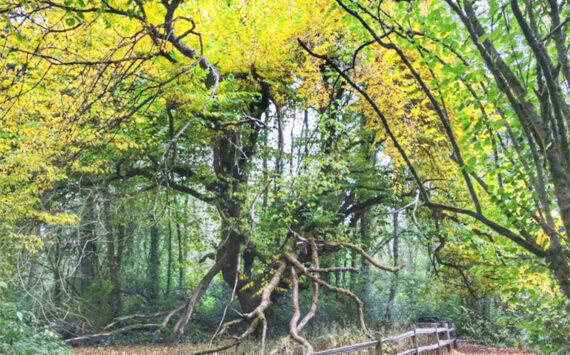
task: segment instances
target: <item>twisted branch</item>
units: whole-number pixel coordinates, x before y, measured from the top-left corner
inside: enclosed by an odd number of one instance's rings
[[[365,323],[364,318],[364,312],[363,303],[361,299],[355,294],[351,291],[344,288],[338,287],[333,286],[317,277],[312,274],[295,256],[291,251],[285,251],[284,254],[288,261],[295,266],[295,268],[301,272],[304,275],[320,285],[331,291],[338,293],[343,294],[353,299],[353,300],[357,306],[359,317],[359,324],[361,329],[365,334],[367,336],[372,339],[373,337],[371,333],[368,329]]]
[[[290,266],[290,271],[292,287],[291,300],[294,312],[290,320],[289,327],[289,332],[290,336],[305,347],[310,355],[313,351],[313,346],[303,337],[299,334],[298,323],[301,314],[299,304],[299,283],[297,274],[294,266]]]

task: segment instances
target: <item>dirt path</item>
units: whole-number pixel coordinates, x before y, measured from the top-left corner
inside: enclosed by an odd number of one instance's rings
[[[73,349],[73,353],[77,355],[155,355],[188,354],[196,350],[196,347],[190,344],[182,344],[174,348],[163,345],[142,345],[120,346],[96,347],[79,347]],[[514,348],[502,348],[482,345],[471,342],[460,340],[458,343],[458,349],[451,352],[450,355],[472,354],[497,355],[532,355],[537,354]],[[248,349],[242,349],[237,352],[233,349],[218,354],[228,354],[247,355],[254,351],[257,352],[257,348],[252,347]],[[443,354],[447,354],[444,350]]]
[[[453,351],[452,350],[452,354],[474,354],[497,355],[509,354],[514,355],[531,355],[536,353],[524,351],[524,350],[516,348],[501,348],[489,346],[482,345],[466,341],[460,340],[458,343],[458,349]]]

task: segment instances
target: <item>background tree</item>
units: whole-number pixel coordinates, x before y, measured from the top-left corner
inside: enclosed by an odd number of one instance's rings
[[[401,141],[391,130],[388,120],[389,112],[382,110],[373,90],[349,72],[352,68],[324,55],[314,53],[342,76],[372,109],[408,166],[420,188],[425,205],[434,211],[445,211],[470,217],[492,231],[509,239],[531,253],[546,260],[562,291],[569,297],[570,293],[568,276],[569,266],[564,212],[566,201],[564,177],[569,170],[563,165],[568,156],[566,118],[568,112],[564,68],[567,64],[564,30],[565,24],[561,22],[559,5],[555,2],[541,2],[525,3],[522,12],[520,3],[512,0],[508,6],[500,6],[499,2],[490,1],[486,7],[476,11],[474,2],[445,1],[461,20],[460,26],[441,2],[421,2],[381,5],[377,9],[361,3],[336,1],[366,39],[394,53],[407,73],[411,76],[439,122],[451,159],[457,166],[473,209],[451,202],[436,202],[438,197],[427,192],[420,168]],[[439,22],[431,21],[426,26],[406,21],[420,18],[429,12],[428,19],[437,17]],[[471,50],[463,42],[470,37],[476,51]],[[485,214],[488,205],[494,213]],[[515,42],[522,36],[525,43]],[[530,49],[523,54],[524,44]],[[506,27],[507,36],[501,35]],[[498,50],[505,47],[505,54]]]

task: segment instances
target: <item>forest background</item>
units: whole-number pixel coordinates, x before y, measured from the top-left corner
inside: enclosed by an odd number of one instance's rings
[[[0,353],[67,353],[71,344],[201,341],[227,348],[250,336],[265,346],[265,338],[274,339],[275,351],[288,351],[298,342],[310,348],[318,336],[352,332],[367,336],[375,331],[388,332],[427,313],[455,323],[461,334],[486,343],[526,346],[547,353],[570,353],[570,149],[568,145],[570,117],[569,6],[568,0],[423,0],[419,1],[303,0],[161,0],[1,0],[0,5]]]

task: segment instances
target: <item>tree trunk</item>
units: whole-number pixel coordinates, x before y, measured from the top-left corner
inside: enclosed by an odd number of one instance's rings
[[[264,154],[263,157],[262,161],[262,165],[263,181],[267,181],[268,177],[269,177],[268,166],[268,159],[266,154]],[[269,189],[264,189],[266,190],[263,192],[262,205],[263,208],[265,211],[268,205],[268,201]],[[263,139],[262,141],[264,149],[268,149],[268,136],[269,132],[264,132],[263,135]],[[269,115],[267,112],[265,115],[265,124],[268,124],[269,119]]]
[[[120,278],[123,258],[125,247],[126,240],[125,225],[119,225],[116,230],[117,230],[117,239],[116,237],[117,248],[115,258],[115,272],[112,278],[113,285],[111,295],[113,298],[114,306],[116,310],[116,314],[119,315],[122,310],[122,302],[121,283]]]
[[[184,288],[184,284],[185,282],[184,278],[185,274],[184,259],[184,248],[181,230],[180,225],[179,223],[176,223],[176,228],[178,244],[178,273],[179,271],[178,279],[179,277],[178,283],[178,287],[181,292]]]
[[[391,282],[388,299],[385,312],[384,321],[385,324],[392,324],[392,310],[395,297],[398,285],[399,271],[395,271],[392,277]],[[397,266],[399,263],[399,240],[398,223],[398,219],[399,213],[393,213],[393,258],[394,266]]]
[[[370,263],[365,257],[361,256],[361,265],[360,288],[362,293],[362,297],[364,301],[370,300],[372,293],[372,288],[370,268]],[[360,227],[361,241],[363,248],[366,253],[369,253],[370,238],[369,231],[369,213],[365,210],[361,212],[360,221]]]
[[[53,265],[54,283],[54,304],[57,306],[61,305],[62,285],[62,281],[60,268],[61,248],[61,241],[60,237],[57,237],[55,247],[55,252],[54,259],[52,265]]]
[[[157,222],[154,218],[154,216],[150,215],[149,218],[152,222],[149,232],[150,232],[149,260],[148,266],[149,284],[149,299],[153,305],[156,305],[158,299],[159,289],[159,284],[158,286],[159,278],[159,236]]]
[[[556,250],[549,250],[547,255],[546,260],[549,264],[549,268],[558,281],[561,290],[566,297],[570,300],[570,267],[568,262],[568,258],[563,255],[561,249],[558,253]],[[570,312],[570,308],[568,311]]]
[[[37,272],[36,267],[37,269],[36,262],[36,257],[35,253],[30,255],[29,267],[27,285],[27,289],[30,290],[33,288],[36,283],[36,274]]]
[[[79,230],[79,243],[80,251],[79,249],[80,279],[80,291],[84,292],[92,281],[95,273],[94,262],[96,250],[95,239],[95,202],[93,196],[89,194],[85,201],[83,216]]]
[[[213,167],[217,178],[217,182],[208,186],[209,190],[214,191],[218,197],[216,203],[222,221],[221,226],[220,245],[217,252],[216,261],[222,260],[226,261],[221,266],[222,277],[231,290],[235,289],[236,295],[240,303],[242,313],[251,312],[259,304],[260,296],[256,294],[260,287],[259,281],[252,279],[251,270],[253,263],[253,255],[246,251],[242,252],[242,247],[250,235],[247,229],[250,205],[244,197],[249,178],[251,160],[256,151],[261,126],[253,124],[242,131],[234,129],[222,129],[219,137],[212,141],[213,159]],[[269,85],[260,81],[261,91],[260,101],[249,104],[249,116],[260,119],[269,106]],[[276,174],[282,170],[280,159],[283,148],[281,145],[278,161],[276,165]],[[281,122],[278,122],[280,130],[280,142],[283,142]],[[239,265],[243,257],[243,271],[240,275]],[[281,120],[279,112],[278,119]]]
[[[109,295],[109,304],[111,308],[112,317],[114,318],[120,314],[120,299],[116,296],[120,293],[120,289],[118,277],[118,271],[116,262],[115,243],[115,238],[111,220],[111,210],[110,201],[107,196],[104,202],[103,209],[104,207],[104,212],[106,235],[107,260],[108,266],[109,278],[111,285],[111,291]]]
[[[168,255],[167,256],[167,277],[166,294],[168,295],[170,292],[171,285],[172,271],[172,232],[171,221],[169,221],[168,224],[168,232],[167,251]]]

